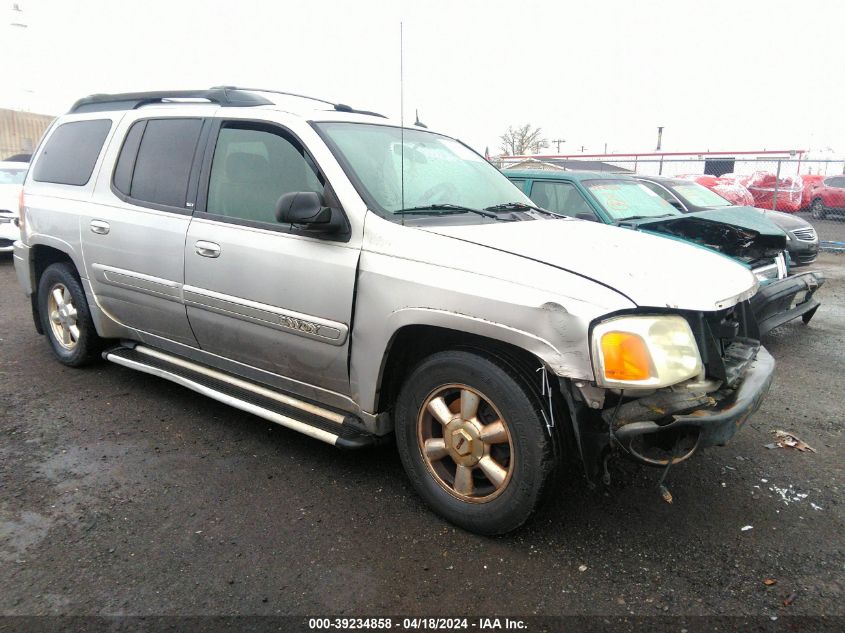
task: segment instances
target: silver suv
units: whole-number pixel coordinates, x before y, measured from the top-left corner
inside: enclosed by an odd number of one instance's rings
[[[563,460],[572,458],[588,479],[601,479],[609,457],[619,454],[664,469],[706,446],[724,444],[757,408],[770,383],[775,362],[761,345],[748,301],[758,288],[752,272],[727,258],[678,241],[559,216],[537,207],[482,157],[454,138],[340,105],[277,92],[220,87],[211,90],[98,95],[81,99],[46,132],[25,181],[14,260],[19,281],[31,299],[35,325],[61,363],[78,367],[98,357],[166,379],[258,416],[345,449],[367,448],[392,435],[412,485],[433,509],[455,524],[482,534],[504,533],[523,524],[537,507]]]

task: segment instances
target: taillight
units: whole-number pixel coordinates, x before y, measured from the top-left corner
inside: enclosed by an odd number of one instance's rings
[[[25,229],[25,200],[23,188],[22,187],[19,194],[18,215],[18,225],[20,229],[22,237]]]

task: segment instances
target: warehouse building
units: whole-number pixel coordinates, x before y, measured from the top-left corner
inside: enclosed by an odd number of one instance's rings
[[[26,156],[25,161],[33,153],[41,137],[55,117],[46,115],[0,108],[0,160],[6,160],[13,158],[19,160]]]

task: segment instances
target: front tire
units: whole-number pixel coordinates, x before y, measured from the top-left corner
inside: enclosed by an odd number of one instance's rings
[[[97,334],[89,309],[84,291],[73,266],[69,263],[61,262],[50,265],[41,276],[38,287],[38,306],[43,329],[53,353],[60,362],[68,366],[77,367],[87,364],[96,359],[103,346],[103,340]]]
[[[555,471],[552,442],[545,426],[541,404],[525,381],[508,365],[492,356],[463,350],[436,353],[422,361],[411,373],[401,389],[396,406],[396,441],[402,462],[415,489],[433,510],[454,524],[473,532],[489,535],[502,534],[518,528],[528,520],[542,500]]]
[[[826,213],[822,199],[817,198],[812,201],[811,207],[811,214],[814,219],[825,219]]]

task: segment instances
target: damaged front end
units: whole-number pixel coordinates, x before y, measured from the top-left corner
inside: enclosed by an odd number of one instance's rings
[[[693,312],[679,313],[689,325],[701,358],[699,375],[674,385],[652,389],[609,389],[585,382],[561,381],[561,387],[573,424],[574,434],[589,479],[596,480],[607,457],[618,453],[650,466],[665,466],[685,460],[702,448],[726,444],[742,425],[759,407],[770,386],[775,365],[773,357],[759,344],[759,334],[747,300],[728,309],[712,313]]]
[[[779,228],[760,214],[729,210],[709,210],[684,215],[650,219],[644,218],[636,221],[636,229],[685,240],[721,253],[747,265],[761,282],[786,277],[786,267],[779,259],[786,247],[786,234]]]
[[[685,215],[635,221],[635,229],[682,239],[724,254],[748,266],[761,284],[761,289],[750,302],[762,336],[774,328],[799,317],[808,323],[821,303],[813,296],[824,281],[822,274],[811,272],[789,277],[785,258],[786,236],[781,229],[759,214],[740,209],[715,209]]]

